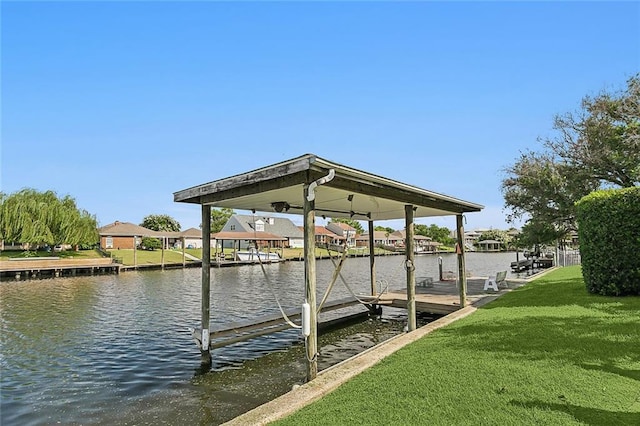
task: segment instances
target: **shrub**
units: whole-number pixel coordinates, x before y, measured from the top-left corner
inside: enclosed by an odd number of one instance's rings
[[[143,237],[141,243],[142,247],[147,250],[154,250],[158,249],[162,247],[160,240],[156,238],[148,237]]]
[[[607,295],[640,295],[640,186],[631,188],[603,190],[591,193],[577,202],[577,219],[584,280],[589,292]]]

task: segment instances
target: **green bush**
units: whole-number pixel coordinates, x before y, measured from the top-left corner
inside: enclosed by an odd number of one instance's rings
[[[143,237],[141,243],[143,249],[150,250],[154,250],[159,249],[163,246],[162,245],[159,239],[150,237]]]
[[[606,295],[640,295],[640,186],[631,188],[603,190],[591,193],[577,202],[577,219],[584,280],[589,292]]]

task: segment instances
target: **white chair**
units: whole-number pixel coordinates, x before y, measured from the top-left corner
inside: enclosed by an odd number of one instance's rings
[[[502,271],[497,273],[496,272],[496,276],[492,276],[485,280],[484,286],[483,290],[485,291],[491,289],[496,290],[494,291],[499,291],[499,286],[506,281],[507,271]]]

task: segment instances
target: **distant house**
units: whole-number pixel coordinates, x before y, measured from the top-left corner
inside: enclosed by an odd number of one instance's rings
[[[304,247],[304,238],[303,231],[298,228],[290,219],[279,217],[272,217],[253,215],[243,215],[237,214],[230,217],[221,232],[233,232],[254,233],[259,233],[261,232],[285,238],[286,239],[285,246],[293,248],[300,248]]]
[[[202,230],[195,228],[190,228],[180,233],[184,240],[184,244],[185,248],[194,248],[200,249],[203,247],[202,240]],[[210,246],[214,246],[214,240],[213,238]]]
[[[325,227],[330,231],[344,238],[348,247],[352,247],[356,246],[356,229],[345,223],[339,222],[331,222]]]
[[[489,252],[496,252],[501,250],[502,242],[496,240],[492,240],[491,239],[487,240],[484,240],[476,242],[476,246],[478,247],[478,251]]]
[[[344,244],[344,237],[335,233],[331,231],[325,227],[321,226],[315,226],[315,243],[320,246],[327,245],[340,245]],[[297,227],[303,232],[304,227]]]
[[[394,247],[403,245],[403,238],[393,233],[390,233],[386,231],[374,231],[374,245],[386,247],[392,246]],[[368,246],[369,242],[369,234],[365,233],[356,237],[356,245],[360,247],[364,247]]]
[[[104,249],[133,249],[135,243],[136,247],[140,246],[143,237],[152,237],[157,238],[164,242],[166,248],[182,248],[182,242],[184,237],[185,248],[202,248],[202,230],[195,228],[190,228],[184,231],[174,232],[159,232],[130,223],[117,221],[98,229],[100,237],[100,247]],[[215,239],[212,238],[211,247],[215,247]]]
[[[116,221],[98,229],[100,240],[100,247],[103,249],[132,249],[140,245],[142,237],[156,237],[160,236],[157,232],[128,222],[122,222]]]

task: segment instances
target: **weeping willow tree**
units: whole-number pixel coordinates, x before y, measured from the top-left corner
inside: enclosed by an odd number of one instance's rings
[[[8,195],[0,192],[0,238],[7,242],[16,242],[40,245],[47,244],[52,246],[60,244],[81,245],[93,245],[98,241],[97,222],[96,218],[85,210],[78,208],[74,199],[67,195],[60,199],[54,191],[39,192],[33,189],[24,189],[18,192]]]

